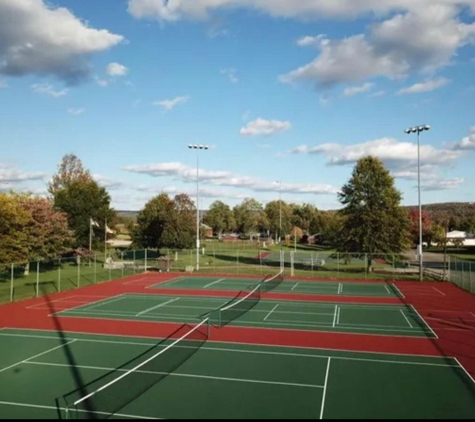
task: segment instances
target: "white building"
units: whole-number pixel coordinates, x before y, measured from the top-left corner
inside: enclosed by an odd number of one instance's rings
[[[461,231],[453,230],[455,231],[448,232],[447,234],[447,238],[451,244],[450,240],[460,239],[464,240],[463,241],[463,246],[475,246],[475,238],[474,234],[465,232],[466,231]]]

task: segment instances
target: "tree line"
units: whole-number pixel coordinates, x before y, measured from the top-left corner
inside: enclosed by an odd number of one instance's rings
[[[111,227],[122,222],[129,228],[134,247],[184,249],[193,248],[196,241],[196,207],[194,202],[187,194],[179,194],[172,197],[162,193],[150,199],[138,213],[135,221],[119,216],[111,206],[111,198],[106,189],[97,183],[78,157],[70,154],[63,157],[48,186],[47,197],[12,192],[0,194],[0,263],[19,262],[56,257],[75,248],[88,248],[91,220],[99,223],[99,227],[94,226],[93,248],[100,246],[104,239],[105,221]],[[418,243],[418,209],[401,207],[402,193],[395,188],[394,179],[381,161],[374,156],[362,157],[355,165],[351,175],[338,194],[338,199],[343,206],[339,211],[321,211],[313,204],[294,204],[279,200],[271,201],[264,205],[255,199],[247,198],[232,208],[220,199],[212,203],[202,221],[212,229],[217,238],[228,231],[248,235],[264,232],[275,239],[294,234],[300,239],[306,235],[319,234],[326,244],[339,252],[380,254],[399,253]],[[425,211],[422,215],[424,242],[444,244],[446,231],[450,228],[450,219],[435,221]],[[471,221],[468,217],[464,224],[469,228],[473,228]]]

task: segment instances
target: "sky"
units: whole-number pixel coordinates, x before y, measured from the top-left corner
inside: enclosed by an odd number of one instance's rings
[[[154,195],[186,193],[196,199],[197,174],[201,210],[218,200],[233,206],[252,196],[263,204],[273,200],[312,204],[323,210],[341,208],[337,194],[350,177],[355,162],[363,156],[376,155],[391,172],[407,206],[418,204],[418,133],[405,133],[406,128],[430,125],[419,136],[421,203],[474,201],[475,173],[475,0],[53,0],[0,0],[0,189],[46,194],[47,184],[65,154],[76,154],[100,185],[108,189],[116,210],[140,210]],[[188,145],[206,145],[209,149],[191,149]]]

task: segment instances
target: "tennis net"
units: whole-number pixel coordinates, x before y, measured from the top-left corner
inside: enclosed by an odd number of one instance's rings
[[[218,327],[225,326],[251,309],[260,301],[261,295],[261,285],[257,283],[250,292],[244,291],[240,291],[238,295],[225,306],[211,312],[211,318]]]
[[[268,292],[273,290],[281,284],[284,279],[283,272],[284,271],[280,271],[278,274],[272,277],[268,278],[266,277],[261,283],[263,293],[264,292]]]
[[[114,415],[120,416],[119,411],[143,394],[157,383],[173,372],[194,354],[207,341],[209,334],[209,320],[207,319],[195,326],[184,324],[168,337],[131,360],[80,388],[62,397],[66,404],[64,411],[66,419],[106,419]]]

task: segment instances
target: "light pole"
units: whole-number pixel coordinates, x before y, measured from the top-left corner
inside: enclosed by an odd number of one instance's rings
[[[279,240],[280,248],[282,248],[281,235],[282,227],[281,229],[282,223],[282,207],[281,194],[281,190],[282,182],[280,181],[276,181],[277,184],[279,184]]]
[[[199,230],[200,226],[199,215],[199,150],[207,150],[209,147],[206,145],[189,144],[188,147],[190,149],[195,149],[197,152],[196,178],[196,193],[197,197],[196,202],[196,270],[199,271],[199,259],[200,239]]]
[[[422,225],[421,202],[421,196],[420,173],[420,150],[419,133],[426,130],[430,129],[430,125],[423,125],[407,128],[405,131],[406,134],[413,133],[417,133],[417,158],[418,180],[418,197],[419,219],[419,243],[418,247],[419,259],[419,278],[421,282],[423,279],[423,262],[422,239]]]

